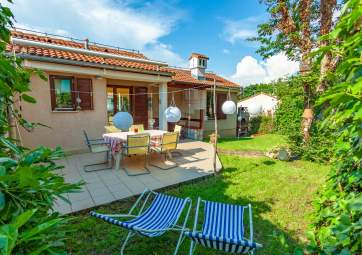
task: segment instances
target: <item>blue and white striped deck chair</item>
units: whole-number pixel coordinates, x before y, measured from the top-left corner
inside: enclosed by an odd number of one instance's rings
[[[126,245],[130,238],[137,234],[148,237],[155,237],[163,235],[167,231],[181,231],[173,254],[176,255],[181,244],[185,237],[183,234],[186,229],[186,225],[192,204],[190,198],[180,198],[156,192],[146,189],[137,200],[130,210],[128,214],[119,214],[107,215],[94,212],[90,212],[90,215],[101,219],[107,222],[129,230],[129,232],[121,248],[121,254],[123,255]],[[182,225],[178,225],[178,221],[185,207],[187,211]],[[125,221],[115,218],[125,218]],[[133,213],[138,209],[138,213]],[[151,196],[154,197],[152,201]]]
[[[253,233],[252,212],[251,205],[246,206],[234,205],[203,200],[198,198],[196,213],[193,231],[185,231],[184,235],[191,238],[191,242],[189,254],[193,254],[196,246],[196,244],[226,252],[240,254],[253,254],[254,250],[263,246],[257,243],[253,242]],[[244,209],[248,209],[249,213],[250,237],[248,241],[244,236],[244,222],[243,218],[244,214]],[[201,203],[204,203],[204,220],[201,232],[197,231],[198,215]]]

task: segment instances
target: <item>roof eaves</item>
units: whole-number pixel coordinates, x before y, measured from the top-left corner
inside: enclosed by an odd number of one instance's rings
[[[124,67],[113,65],[96,63],[81,61],[67,59],[39,56],[28,54],[21,53],[16,55],[21,58],[26,59],[37,61],[54,63],[70,65],[83,66],[87,67],[100,68],[122,71],[138,73],[159,75],[171,77],[172,73],[164,71],[155,71],[136,68],[132,68]]]

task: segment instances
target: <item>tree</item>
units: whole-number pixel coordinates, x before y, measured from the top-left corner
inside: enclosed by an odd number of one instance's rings
[[[23,118],[20,111],[13,108],[14,99],[19,97],[26,102],[35,103],[35,99],[27,94],[30,90],[29,77],[35,71],[22,68],[22,60],[13,55],[7,53],[5,49],[10,40],[10,33],[9,29],[12,25],[13,15],[10,9],[0,4],[0,224],[0,251],[1,255],[50,254],[64,254],[64,240],[69,227],[65,226],[71,218],[61,216],[52,209],[56,199],[66,199],[64,195],[68,192],[74,192],[80,188],[79,184],[68,184],[64,182],[64,178],[56,174],[55,170],[62,168],[53,161],[62,157],[64,153],[58,148],[54,150],[42,147],[32,150],[18,146],[10,131],[15,121],[26,129],[33,128],[34,124],[27,121]]]
[[[335,137],[333,151],[333,166],[325,186],[320,192],[319,197],[315,202],[316,213],[313,224],[313,230],[310,235],[312,253],[325,254],[361,254],[362,248],[362,185],[362,131],[361,127],[362,119],[362,20],[362,0],[348,0],[342,10],[340,19],[332,31],[320,39],[333,43],[319,49],[322,54],[331,54],[332,58],[336,56],[340,59],[330,80],[335,83],[324,92],[316,104],[325,106],[323,112],[324,119],[323,128],[327,129],[331,126],[335,131],[333,137]]]
[[[336,0],[321,0],[320,7],[320,36],[326,35],[331,31],[332,25],[333,11],[336,6]],[[330,51],[327,51],[323,56],[322,60],[320,64],[320,80],[316,90],[319,92],[324,92],[328,87],[328,82],[326,78],[328,73],[335,69],[335,66],[337,62],[337,57],[332,62],[332,56]],[[329,41],[326,39],[322,39],[320,42],[320,47],[324,47],[328,45]]]
[[[318,46],[316,39],[320,33],[328,33],[331,28],[331,21],[334,8],[336,4],[334,0],[321,0],[321,2],[314,0],[263,0],[262,2],[266,5],[267,10],[270,14],[270,19],[266,23],[258,25],[258,36],[251,39],[262,43],[257,52],[265,58],[269,57],[280,52],[284,52],[291,60],[295,60],[300,62],[300,67],[299,72],[303,80],[304,98],[304,107],[309,109],[312,105],[312,99],[314,92],[312,89],[313,84],[310,79],[312,68],[312,64],[311,51]],[[309,135],[310,123],[306,123],[305,127],[305,140],[308,140]],[[327,67],[330,63],[329,59],[325,56],[325,61],[323,67]],[[327,71],[323,71],[325,74]]]

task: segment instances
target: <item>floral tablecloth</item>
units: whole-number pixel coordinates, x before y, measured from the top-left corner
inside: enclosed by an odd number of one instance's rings
[[[144,130],[146,131],[136,133],[134,132],[123,132],[109,133],[103,134],[103,138],[105,142],[110,144],[112,151],[112,153],[116,153],[121,151],[122,150],[122,146],[126,145],[127,141],[127,137],[128,135],[141,134],[148,133],[150,136],[152,146],[153,145],[155,145],[160,144],[162,137],[163,134],[167,132],[168,131],[158,130]]]

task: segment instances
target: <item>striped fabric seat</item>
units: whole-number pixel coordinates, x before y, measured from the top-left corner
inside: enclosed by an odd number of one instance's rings
[[[127,229],[135,231],[145,236],[152,237],[159,236],[166,232],[166,230],[174,225],[179,217],[186,203],[186,199],[179,198],[163,194],[158,193],[149,208],[145,212],[133,219],[128,221],[121,221],[103,214],[100,214],[95,212],[91,212],[92,216],[99,218],[109,223],[120,226]]]
[[[257,244],[249,241],[244,238],[244,227],[243,222],[244,210],[243,206],[220,203],[217,202],[205,201],[204,218],[204,222],[202,227],[202,231],[185,231],[185,235],[192,239],[196,243],[207,247],[227,252],[242,254],[252,252],[257,246]]]

